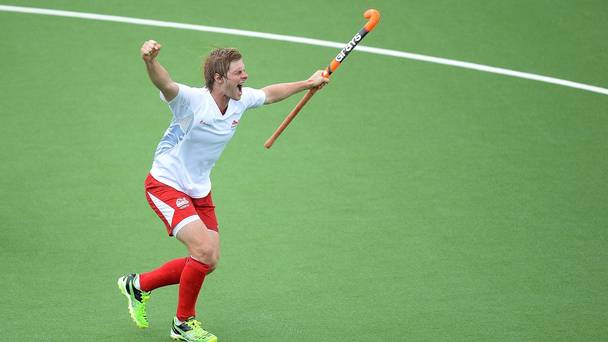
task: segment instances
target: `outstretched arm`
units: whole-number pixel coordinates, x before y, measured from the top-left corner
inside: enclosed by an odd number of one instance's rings
[[[317,70],[308,80],[286,83],[282,83],[270,85],[262,88],[266,96],[265,104],[271,104],[282,100],[301,91],[317,87],[319,89],[329,82],[329,78],[323,77],[322,74],[323,70]]]
[[[148,40],[141,46],[140,53],[145,64],[150,79],[155,86],[160,90],[167,101],[170,101],[177,96],[179,89],[178,85],[173,81],[167,71],[156,59],[156,58],[160,51],[161,45],[157,42],[153,40]]]

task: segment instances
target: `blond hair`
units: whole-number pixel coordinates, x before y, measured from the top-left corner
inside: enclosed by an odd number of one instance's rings
[[[236,48],[217,48],[212,50],[203,63],[203,75],[205,80],[205,84],[208,90],[212,91],[215,80],[215,74],[218,74],[223,77],[226,77],[230,66],[231,62],[243,59],[241,54]]]

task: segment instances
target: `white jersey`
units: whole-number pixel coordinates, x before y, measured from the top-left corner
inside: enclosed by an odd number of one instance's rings
[[[187,194],[193,198],[201,198],[207,196],[211,189],[210,172],[227,144],[234,134],[241,117],[245,110],[263,105],[265,101],[265,93],[261,90],[250,88],[243,88],[241,99],[237,101],[230,99],[226,112],[223,116],[207,88],[193,88],[178,83],[179,89],[177,96],[168,103],[173,114],[173,118],[157,148],[150,173],[157,180]],[[161,100],[166,101],[161,92]]]

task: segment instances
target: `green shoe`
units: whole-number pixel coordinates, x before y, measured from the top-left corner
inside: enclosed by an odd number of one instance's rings
[[[128,298],[128,307],[131,318],[139,328],[145,328],[149,327],[146,311],[146,303],[150,298],[151,292],[142,291],[136,288],[133,283],[136,275],[134,274],[130,274],[121,277],[118,279],[117,284],[122,294]]]
[[[217,337],[206,330],[202,329],[200,322],[191,317],[186,321],[179,324],[178,318],[174,318],[170,335],[171,339],[191,342],[217,342]]]

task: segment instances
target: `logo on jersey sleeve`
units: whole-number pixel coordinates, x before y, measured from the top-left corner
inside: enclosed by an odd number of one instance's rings
[[[236,119],[235,119],[232,121],[231,128],[235,128],[239,123],[240,121]]]
[[[179,209],[183,209],[189,206],[189,201],[184,197],[185,198],[180,198],[176,200],[176,205]]]

